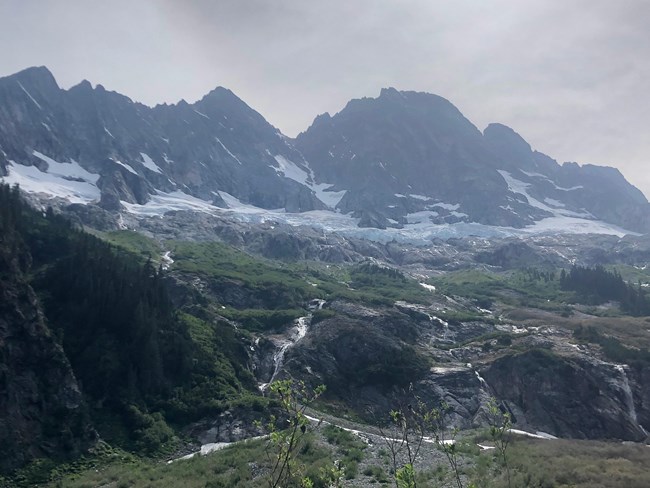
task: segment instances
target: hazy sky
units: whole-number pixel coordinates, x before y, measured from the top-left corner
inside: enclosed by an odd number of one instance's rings
[[[559,160],[613,165],[650,197],[650,0],[278,0],[0,0],[0,47],[0,77],[34,65],[46,65],[66,89],[84,78],[147,104],[196,100],[217,85],[228,87],[290,137],[307,128],[317,113],[339,111],[351,97],[377,96],[381,87],[432,92],[447,98],[482,130],[489,122],[501,122],[514,128],[535,148]]]

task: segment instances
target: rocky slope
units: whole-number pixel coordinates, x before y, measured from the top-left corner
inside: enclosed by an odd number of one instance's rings
[[[183,192],[225,207],[219,191],[226,192],[248,203],[265,208],[285,208],[291,211],[303,211],[325,207],[308,187],[284,175],[288,159],[301,163],[301,157],[281,133],[227,89],[218,87],[193,105],[182,101],[175,105],[161,105],[150,108],[85,81],[67,90],[60,89],[52,75],[45,67],[32,68],[0,80],[0,166],[5,173],[15,171],[27,178],[41,176],[43,187],[33,189],[85,203],[97,201],[105,208],[118,211],[121,202],[144,205],[155,192]],[[27,170],[15,164],[36,167]],[[51,175],[49,179],[42,175],[46,171]],[[29,186],[29,181],[22,180],[23,186]],[[288,170],[301,171],[292,165]]]
[[[361,220],[361,225],[384,226],[402,225],[424,217],[433,223],[478,222],[490,225],[520,227],[548,217],[599,219],[630,229],[645,231],[649,228],[648,204],[644,196],[615,169],[571,163],[560,165],[549,157],[535,151],[513,130],[500,124],[492,124],[482,133],[449,102],[443,98],[425,93],[398,91],[392,88],[382,90],[379,97],[353,100],[340,112],[333,116],[324,114],[316,118],[312,126],[297,137],[296,144],[310,163],[318,179],[334,183],[337,190],[348,190],[338,207],[344,212],[354,212]]]
[[[452,303],[440,296],[440,300],[428,307],[397,303],[393,308],[363,306],[338,301],[330,305],[337,315],[311,326],[305,337],[286,352],[284,375],[302,379],[315,385],[321,383],[328,384],[328,399],[338,405],[342,405],[371,422],[386,418],[387,413],[397,402],[409,397],[409,388],[430,405],[448,404],[451,409],[448,422],[463,429],[485,426],[486,406],[491,397],[497,398],[503,410],[511,414],[514,428],[534,433],[540,432],[563,438],[646,441],[648,434],[644,427],[650,420],[647,383],[648,366],[617,364],[603,358],[597,349],[579,345],[564,327],[541,327],[505,320],[495,323],[488,314],[484,320],[444,320],[455,311],[468,310],[460,302]],[[493,339],[500,333],[510,337],[506,342]]]

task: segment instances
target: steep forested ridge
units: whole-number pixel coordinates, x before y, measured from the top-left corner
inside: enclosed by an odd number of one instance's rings
[[[15,450],[22,443],[38,443],[39,439],[31,433],[20,434],[12,423],[11,411],[29,406],[30,400],[12,397],[14,382],[20,387],[24,374],[33,377],[32,402],[47,406],[48,395],[65,406],[53,406],[54,412],[39,410],[37,422],[42,430],[54,420],[63,424],[77,414],[87,422],[75,421],[91,432],[94,425],[102,437],[124,447],[152,452],[170,440],[174,434],[166,422],[185,422],[224,408],[227,402],[254,388],[243,365],[244,357],[237,356],[239,339],[230,326],[220,323],[205,310],[195,309],[195,316],[175,311],[167,292],[161,271],[138,258],[72,226],[67,220],[48,211],[40,214],[22,203],[17,189],[2,185],[0,189],[0,290],[2,294],[2,313],[0,318],[0,414],[7,451],[2,468],[8,469],[20,466],[33,457],[58,454],[63,448],[55,444],[62,439],[60,431],[51,432],[51,452],[43,452],[36,447]],[[191,329],[202,328],[209,348],[192,340]],[[72,431],[68,437],[78,452],[80,432]],[[64,378],[50,381],[55,371]],[[75,412],[61,411],[72,404]],[[74,403],[69,397],[75,393]]]
[[[6,472],[21,466],[33,458],[46,456],[56,460],[75,457],[97,438],[88,418],[88,413],[69,362],[47,325],[37,298],[27,279],[32,260],[23,236],[23,210],[17,190],[1,185],[0,190],[0,472]]]

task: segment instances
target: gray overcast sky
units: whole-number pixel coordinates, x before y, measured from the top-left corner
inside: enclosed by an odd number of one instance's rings
[[[0,77],[34,65],[46,65],[66,89],[84,78],[147,104],[196,100],[217,85],[228,87],[290,137],[307,128],[317,113],[339,111],[351,97],[377,96],[381,87],[432,92],[447,98],[482,130],[489,122],[501,122],[514,128],[535,148],[561,161],[616,165],[629,180],[650,196],[650,0],[121,0],[0,0]]]

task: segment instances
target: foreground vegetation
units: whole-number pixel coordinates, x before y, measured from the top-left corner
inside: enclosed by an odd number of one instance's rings
[[[269,459],[267,441],[263,439],[237,444],[211,454],[169,464],[136,458],[125,453],[113,450],[106,451],[101,458],[89,460],[74,473],[65,474],[57,480],[39,484],[52,488],[89,488],[101,486],[120,488],[172,488],[183,486],[188,488],[229,487],[268,487],[268,475],[272,467]],[[626,445],[593,441],[551,440],[540,440],[517,437],[513,439],[509,448],[509,461],[512,468],[512,487],[524,488],[647,488],[650,484],[650,474],[646,468],[650,463],[650,449],[642,445]],[[367,446],[354,435],[335,427],[323,425],[315,431],[306,435],[304,443],[297,455],[297,461],[305,465],[304,473],[315,481],[314,486],[328,486],[320,481],[325,470],[339,461],[345,468],[338,486],[395,486],[391,472],[389,451],[381,444]],[[503,468],[494,450],[482,451],[467,445],[460,454],[463,465],[461,471],[464,482],[482,488],[506,488],[508,484]],[[439,460],[418,471],[417,486],[423,488],[454,486],[454,479],[444,460]],[[490,434],[485,433],[474,438],[483,444]]]
[[[101,445],[95,451],[95,456],[59,472],[47,486],[85,488],[96,486],[153,488],[179,486],[210,488],[237,486],[280,488],[315,488],[384,485],[393,484],[399,488],[432,488],[439,487],[472,488],[621,487],[632,488],[649,486],[650,476],[646,468],[650,458],[650,452],[645,445],[588,441],[531,439],[510,434],[510,414],[502,412],[494,398],[486,405],[489,428],[464,435],[446,425],[447,406],[429,409],[411,389],[389,414],[390,422],[375,433],[340,428],[327,422],[309,420],[304,411],[325,391],[322,385],[311,392],[303,383],[286,380],[273,383],[270,389],[273,396],[279,398],[281,417],[270,417],[267,437],[239,442],[211,454],[167,463],[147,461]],[[38,471],[33,469],[31,480],[35,482]]]
[[[645,488],[650,486],[650,448],[644,445],[592,441],[520,439],[513,443],[511,453],[513,464],[521,473],[513,486],[552,488]]]

